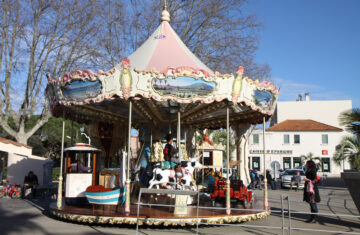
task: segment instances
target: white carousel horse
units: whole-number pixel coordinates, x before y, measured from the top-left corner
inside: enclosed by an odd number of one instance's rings
[[[160,168],[155,168],[153,171],[153,178],[150,180],[148,189],[149,188],[151,188],[155,185],[158,190],[160,185],[167,187],[169,189],[173,189],[172,185],[176,185],[177,184],[175,174],[176,174],[175,170],[171,169],[166,169],[164,170]],[[191,160],[187,162],[183,162],[183,164],[181,168],[181,173],[183,173],[179,176],[181,184],[181,189],[183,189],[190,188],[195,190],[195,188],[192,183],[193,174],[195,169],[200,168],[203,166],[198,162],[199,157],[198,157],[190,159]]]

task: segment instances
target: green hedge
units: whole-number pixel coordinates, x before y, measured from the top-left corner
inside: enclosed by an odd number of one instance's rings
[[[52,181],[58,181],[59,179],[60,169],[58,168],[53,168],[52,171]]]

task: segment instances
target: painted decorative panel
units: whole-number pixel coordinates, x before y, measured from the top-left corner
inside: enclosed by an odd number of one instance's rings
[[[215,90],[215,82],[210,81],[206,81],[202,79],[196,79],[191,77],[187,77],[178,77],[174,78],[170,77],[163,79],[159,79],[157,78],[153,79],[152,84],[154,91],[163,96],[168,96],[166,95],[174,96],[180,98],[189,98],[202,96],[202,97],[211,95]]]
[[[120,88],[119,78],[114,74],[104,79],[104,82],[105,92],[109,93],[112,92],[117,92]]]
[[[62,93],[64,97],[68,100],[72,100],[81,101],[85,100],[87,98],[93,98],[101,94],[102,88],[101,82],[99,81],[94,81],[84,80],[86,81],[79,80],[75,80],[77,81],[73,81],[69,84],[65,85],[62,89]]]
[[[269,91],[265,90],[257,90],[257,88],[254,92],[254,100],[256,105],[259,106],[263,109],[271,109],[273,105],[274,98],[273,94]]]

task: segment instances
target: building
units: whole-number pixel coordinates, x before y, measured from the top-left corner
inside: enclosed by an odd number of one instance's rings
[[[277,177],[279,169],[287,169],[299,167],[304,165],[304,160],[300,156],[311,153],[316,157],[321,157],[321,166],[319,171],[330,176],[339,176],[344,169],[349,169],[351,165],[347,162],[343,162],[339,167],[333,160],[333,156],[342,138],[350,133],[342,129],[338,121],[338,117],[341,112],[348,110],[352,108],[352,104],[351,100],[317,101],[310,101],[309,95],[305,94],[305,100],[278,102],[276,110],[270,123],[270,127],[266,129],[265,135],[266,151],[266,160],[265,164],[267,169],[272,169]],[[262,130],[255,129],[252,133],[249,140],[249,168],[263,171],[263,137]]]
[[[7,139],[0,137],[0,156],[4,158],[3,164],[4,164],[3,168],[4,172],[6,168],[6,174],[3,174],[3,179],[7,179],[12,184],[23,184],[25,176],[30,172],[28,171],[32,171],[38,176],[39,185],[43,187],[49,187],[52,183],[52,167],[53,163],[52,160],[37,156],[32,155],[32,147]]]

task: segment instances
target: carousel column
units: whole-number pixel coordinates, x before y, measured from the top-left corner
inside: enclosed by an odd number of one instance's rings
[[[264,187],[264,209],[267,210],[268,208],[268,197],[267,184],[266,169],[266,165],[265,148],[265,117],[263,117],[263,157],[264,155],[263,165]]]
[[[128,137],[127,156],[127,168],[126,191],[125,210],[125,214],[130,214],[130,167],[131,149],[131,128],[132,110],[132,103],[130,100],[129,105],[129,111],[128,130]]]
[[[247,185],[250,184],[251,180],[250,176],[249,161],[248,152],[249,154],[248,145],[248,135],[246,138],[244,135],[243,139],[244,138],[241,156],[243,156],[242,158],[244,161],[243,167],[245,174],[246,177],[245,178],[247,181]]]
[[[150,135],[150,148],[152,148],[153,142],[153,133],[151,128]]]
[[[187,154],[189,157],[193,157],[195,154],[195,146],[193,142],[194,134],[195,134],[194,129],[190,128],[187,128],[185,132],[186,134],[185,141],[186,139],[186,148]]]
[[[180,163],[182,159],[181,146],[180,148],[181,140],[180,142],[181,136],[181,126],[180,121],[181,123],[180,117],[181,119],[180,115],[180,111],[178,111],[178,116],[177,131],[177,143],[178,155]]]
[[[227,107],[226,114],[226,129],[227,137],[226,142],[227,150],[226,148],[227,162],[227,171],[226,188],[226,214],[231,214],[230,203],[230,189],[229,164],[230,153],[229,146],[229,107]]]
[[[70,146],[73,146],[73,119],[71,122],[71,142]]]
[[[233,127],[236,135],[236,142],[235,140],[236,146],[236,151],[237,157],[235,158],[239,161],[238,168],[238,175],[240,180],[242,180],[245,185],[248,185],[250,181],[250,178],[247,161],[248,156],[246,147],[247,139],[246,134],[248,131],[251,125],[249,124],[241,124]]]
[[[65,108],[63,111],[62,128],[62,141],[61,148],[60,165],[60,170],[58,186],[57,206],[58,209],[61,209],[62,207],[62,194],[63,176],[63,164],[64,146],[65,122]]]

